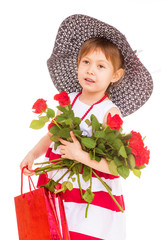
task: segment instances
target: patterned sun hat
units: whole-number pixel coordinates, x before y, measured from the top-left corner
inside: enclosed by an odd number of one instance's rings
[[[56,38],[54,47],[51,56],[48,60],[47,63],[50,75],[55,86],[59,92],[63,91],[67,91],[68,93],[81,91],[81,87],[78,81],[78,70],[77,68],[78,54],[81,47],[84,42],[89,39],[99,37],[108,39],[111,42],[116,45],[121,52],[124,58],[125,66],[125,74],[121,82],[117,85],[110,87],[110,94],[112,102],[116,104],[119,108],[123,117],[128,115],[134,112],[140,108],[147,101],[151,95],[153,90],[153,83],[151,75],[138,58],[135,53],[132,49],[127,41],[126,37],[119,31],[113,27],[108,24],[91,17],[85,15],[77,14],[67,17],[61,24],[58,31]]]

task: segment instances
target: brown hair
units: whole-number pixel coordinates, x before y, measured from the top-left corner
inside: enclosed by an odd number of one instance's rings
[[[121,68],[125,69],[124,68],[124,59],[120,51],[117,46],[108,40],[104,38],[92,38],[84,42],[79,52],[78,59],[78,66],[79,64],[81,59],[87,54],[98,49],[100,49],[104,54],[106,58],[106,59],[111,61],[114,68],[114,71],[116,71]],[[108,96],[109,97],[110,97],[109,90],[112,85],[112,84],[110,84],[107,89],[106,92]],[[121,78],[119,81],[113,84],[113,86],[114,85],[118,84],[121,80]]]

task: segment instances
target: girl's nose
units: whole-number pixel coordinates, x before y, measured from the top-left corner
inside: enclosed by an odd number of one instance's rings
[[[94,75],[94,66],[92,64],[88,66],[87,73],[91,75]]]

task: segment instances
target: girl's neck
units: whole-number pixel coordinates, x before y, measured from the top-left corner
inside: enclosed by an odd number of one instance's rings
[[[91,105],[98,101],[105,96],[105,93],[93,93],[87,92],[82,90],[82,92],[80,96],[79,95],[79,100],[84,103],[88,105]],[[109,98],[107,97],[105,100],[106,100]]]

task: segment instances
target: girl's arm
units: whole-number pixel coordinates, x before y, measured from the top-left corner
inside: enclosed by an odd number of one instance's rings
[[[63,144],[59,146],[62,155],[60,156],[63,158],[67,158],[73,160],[75,160],[92,168],[105,173],[110,173],[107,162],[103,157],[100,162],[98,162],[95,160],[91,160],[88,152],[87,152],[83,150],[82,149],[81,145],[75,136],[73,132],[70,132],[73,142],[69,142],[65,140],[61,139],[60,138],[60,142]]]
[[[48,133],[43,137],[42,137],[40,141],[33,147],[25,157],[21,163],[20,166],[21,170],[25,165],[26,167],[27,165],[28,169],[25,169],[24,172],[25,175],[30,176],[34,174],[31,170],[32,170],[32,167],[35,159],[39,158],[41,156],[46,153],[47,150],[51,143],[50,137],[51,135],[52,134]]]
[[[102,161],[98,162],[95,160],[91,160],[88,152],[86,152],[82,150],[82,151],[78,153],[77,158],[78,161],[92,168],[101,172],[110,174],[110,173],[107,161],[106,162],[105,158],[101,158],[101,160]]]
[[[24,174],[28,176],[34,175],[35,174],[31,171],[29,171],[33,169],[32,168],[34,161],[35,160],[44,154],[45,154],[52,141],[51,142],[50,138],[52,134],[48,132],[44,137],[42,137],[40,141],[33,147],[25,157],[21,163],[20,166],[21,170],[24,166],[26,166],[29,168],[24,170]],[[61,113],[58,109],[56,116],[60,114]]]
[[[70,134],[72,138],[73,142],[69,142],[62,139],[60,139],[60,141],[62,144],[60,147],[61,153],[63,158],[67,158],[70,159],[75,160],[84,164],[96,170],[106,173],[111,174],[109,170],[108,164],[104,157],[102,158],[100,162],[98,162],[95,160],[91,160],[88,152],[83,151],[81,147],[81,145],[75,136],[73,132],[70,133]],[[116,114],[119,114],[120,116],[120,113],[118,109],[114,107],[115,108],[111,108],[111,110],[107,112],[104,118],[103,126],[104,125],[106,125],[107,116],[109,112],[110,112],[112,116]]]

